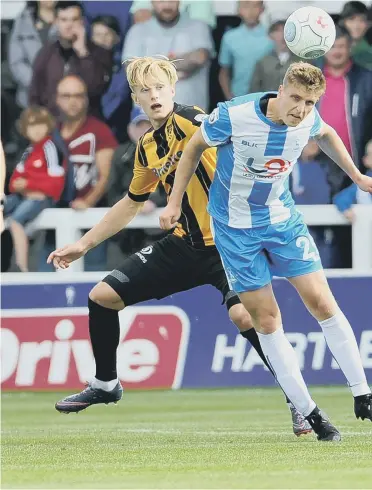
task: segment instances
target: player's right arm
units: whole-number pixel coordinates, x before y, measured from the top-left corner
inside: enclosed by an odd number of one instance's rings
[[[227,143],[231,136],[232,129],[228,109],[226,103],[220,103],[216,109],[205,119],[199,129],[194,134],[186,146],[176,170],[174,185],[168,203],[160,217],[160,225],[162,229],[168,230],[175,227],[180,216],[183,197],[189,183],[195,171],[198,166],[201,155],[207,148]]]
[[[158,179],[152,171],[140,163],[138,156],[138,146],[137,148],[134,169],[134,173],[128,194],[114,205],[100,221],[79,240],[75,243],[56,250],[49,255],[47,262],[52,264],[57,268],[64,269],[68,268],[70,263],[85,255],[87,252],[126,227],[140,211],[152,192],[154,192],[158,184]]]

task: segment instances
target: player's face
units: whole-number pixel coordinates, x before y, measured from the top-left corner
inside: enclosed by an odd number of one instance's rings
[[[173,100],[175,93],[174,87],[165,79],[151,80],[152,79],[145,80],[146,86],[142,86],[135,87],[134,96],[134,101],[140,105],[154,126],[157,126],[168,117],[173,108],[174,103]]]
[[[280,86],[279,91],[278,99],[279,117],[287,126],[294,127],[301,123],[312,110],[319,99],[317,95],[307,91],[305,88],[299,87],[289,84],[285,86]]]
[[[255,26],[259,21],[260,16],[264,9],[262,1],[245,0],[247,1],[240,1],[239,4],[238,13],[241,18],[246,25],[251,26]]]
[[[26,134],[30,142],[35,143],[39,142],[45,138],[47,136],[48,132],[48,128],[47,124],[43,123],[39,124],[30,124],[27,128]]]
[[[344,67],[348,63],[350,59],[350,45],[349,41],[347,37],[339,37],[335,42],[333,46],[325,56],[326,61],[329,67],[337,69]]]
[[[67,120],[72,120],[70,121],[78,120],[86,114],[88,102],[85,85],[79,80],[71,77],[64,80],[60,83],[57,89],[57,104],[60,110]]]
[[[59,10],[56,20],[56,23],[59,35],[62,40],[71,42],[74,41],[76,35],[75,33],[77,28],[82,24],[82,20],[81,11],[78,7],[70,7],[70,8]]]

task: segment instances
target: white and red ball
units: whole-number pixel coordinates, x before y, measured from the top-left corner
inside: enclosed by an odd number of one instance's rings
[[[329,14],[323,10],[317,7],[310,6],[298,9],[289,16],[284,27],[284,35],[285,41],[289,49],[296,55],[305,59],[312,59],[320,57],[327,53],[331,48],[335,42],[336,32],[335,25]]]

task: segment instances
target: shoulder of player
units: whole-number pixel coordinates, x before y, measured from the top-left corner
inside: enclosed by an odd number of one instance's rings
[[[206,115],[202,109],[197,106],[191,106],[176,104],[174,112],[174,116],[178,122],[182,122],[182,120],[189,121],[192,125],[196,126],[200,126],[203,119]]]
[[[260,92],[256,93],[253,93],[237,97],[234,98],[229,101],[225,102],[227,108],[230,108],[244,105],[248,103],[254,103],[262,98],[262,96],[267,92]]]
[[[144,167],[148,167],[148,162],[146,152],[147,147],[148,149],[148,145],[155,142],[153,132],[154,134],[154,130],[153,128],[149,128],[140,138],[137,143],[135,152],[136,158],[140,164]]]

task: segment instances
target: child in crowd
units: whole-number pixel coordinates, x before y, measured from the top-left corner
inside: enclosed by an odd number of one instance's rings
[[[10,231],[13,239],[15,251],[15,259],[18,271],[28,272],[28,254],[29,242],[24,226],[36,218],[45,208],[52,207],[60,198],[64,187],[65,177],[65,171],[63,165],[63,156],[54,143],[50,135],[55,126],[55,121],[47,109],[37,106],[33,106],[23,111],[20,118],[19,127],[20,132],[31,144],[24,153],[11,178],[9,187],[11,194],[5,199],[4,214],[8,219]]]

